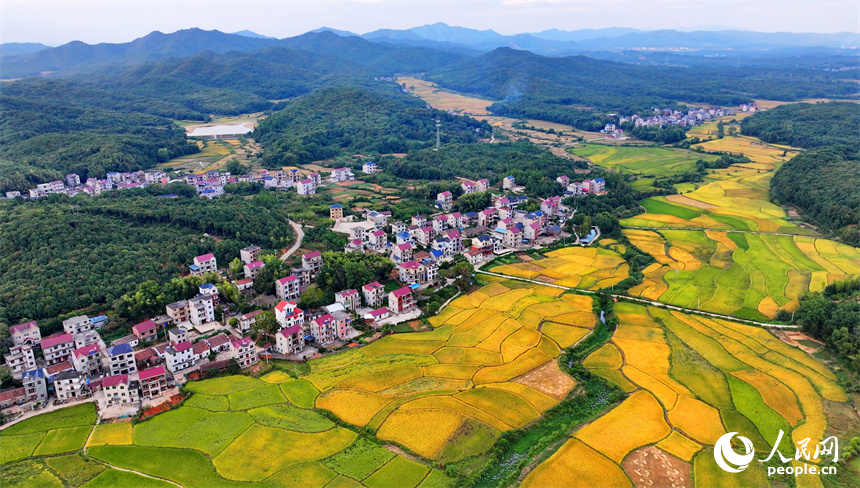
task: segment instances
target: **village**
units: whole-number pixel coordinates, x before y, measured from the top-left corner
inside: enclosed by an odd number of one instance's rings
[[[388,287],[376,281],[335,293],[335,302],[315,310],[302,310],[298,305],[304,292],[315,282],[325,262],[318,250],[301,255],[301,266],[291,269],[289,275],[276,280],[274,297],[260,297],[258,309],[242,314],[232,313],[214,283],[203,283],[194,297],[165,305],[164,313],[131,326],[131,334],[105,342],[99,332],[109,322],[107,315],[73,317],[63,321],[63,331],[43,337],[35,320],[10,327],[11,346],[4,362],[23,386],[0,391],[0,411],[9,418],[31,414],[52,404],[59,405],[76,401],[96,401],[102,418],[126,417],[169,400],[189,378],[226,370],[232,365],[242,368],[254,367],[261,358],[302,361],[332,350],[360,345],[354,340],[362,334],[352,325],[357,319],[377,330],[388,324],[396,324],[420,318],[419,295],[423,290],[440,288],[454,280],[440,278],[440,266],[465,261],[477,268],[496,257],[523,250],[551,246],[570,237],[570,244],[588,245],[600,235],[596,227],[582,237],[565,233],[561,225],[575,212],[562,202],[565,198],[606,192],[603,177],[579,182],[562,175],[556,179],[566,190],[564,194],[540,200],[540,210],[528,211],[519,208],[530,201],[513,176],[505,176],[495,187],[486,179],[475,181],[460,179],[463,195],[502,189],[500,194],[490,193],[493,206],[471,213],[451,212],[455,202],[451,191],[439,192],[434,205],[440,212],[430,216],[414,215],[409,222],[390,221],[391,211],[361,211],[345,216],[343,205],[335,204],[328,208],[334,231],[348,235],[344,253],[375,253],[391,260],[394,266]],[[185,175],[182,181],[195,186],[200,197],[223,195],[223,184],[235,181],[262,181],[264,187],[283,189],[295,187],[299,194],[312,196],[323,181],[319,173],[302,174],[296,169],[235,177],[217,171]],[[259,246],[248,246],[240,251],[241,275],[231,282],[240,292],[253,296],[254,279],[265,266]],[[138,174],[110,174],[107,180],[89,181],[83,192],[97,187],[104,190],[120,180],[117,189],[167,181],[159,172]],[[226,275],[211,253],[195,257],[187,267],[189,275],[222,279]],[[278,326],[273,340],[259,345],[250,337],[257,319],[267,310],[273,311]],[[63,183],[40,185],[32,199],[51,192],[78,192],[76,175],[69,175],[67,188]],[[337,168],[326,178],[330,184],[356,179],[349,168]],[[379,170],[374,163],[364,163],[364,173],[371,174]],[[220,320],[216,320],[216,309],[222,310]]]

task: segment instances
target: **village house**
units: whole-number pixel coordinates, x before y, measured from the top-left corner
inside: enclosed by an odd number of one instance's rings
[[[275,281],[275,294],[278,299],[283,300],[299,300],[301,293],[301,287],[298,278],[294,275],[290,275]]]
[[[82,315],[63,320],[63,327],[65,332],[71,334],[78,334],[95,329],[93,324],[86,315]]]
[[[487,208],[478,213],[477,221],[478,225],[482,227],[491,228],[495,224],[497,212],[496,208],[492,207]]]
[[[116,375],[129,374],[137,372],[137,367],[134,352],[132,348],[129,344],[119,344],[106,349],[103,360],[104,364],[104,368],[107,373],[111,375]]]
[[[58,400],[65,401],[77,398],[82,398],[88,394],[88,387],[83,373],[76,371],[65,371],[56,375],[53,382],[56,395]]]
[[[364,315],[364,319],[370,322],[376,322],[384,319],[390,317],[390,311],[385,307],[381,307],[370,312]]]
[[[249,246],[240,250],[240,259],[244,264],[248,264],[257,260],[257,256],[260,254],[261,248],[257,246]]]
[[[433,237],[434,233],[433,227],[428,226],[417,230],[413,235],[418,242],[423,245],[429,245]]]
[[[563,175],[556,178],[556,181],[562,185],[563,187],[567,187],[570,183],[570,179],[567,175]]]
[[[506,176],[502,181],[503,189],[508,190],[512,190],[516,187],[515,178],[512,176]]]
[[[211,298],[207,296],[198,296],[188,300],[189,304],[189,321],[195,325],[201,325],[215,320],[214,309],[213,303]]]
[[[8,408],[14,405],[21,405],[27,402],[26,393],[26,389],[22,387],[18,388],[10,388],[0,391],[0,410]]]
[[[494,251],[494,247],[493,238],[488,235],[482,235],[472,239],[472,250],[479,252],[484,256],[491,256]]]
[[[14,345],[34,345],[41,341],[41,334],[36,321],[31,321],[8,328]]]
[[[194,362],[198,362],[208,358],[208,357],[211,352],[211,350],[206,340],[201,340],[193,344],[192,349],[192,359]]]
[[[310,269],[305,267],[298,268],[291,268],[291,274],[297,277],[299,284],[301,290],[305,290],[312,282],[312,274]]]
[[[298,195],[314,195],[316,186],[311,179],[302,179],[296,185]]]
[[[127,374],[107,376],[102,382],[102,386],[107,406],[134,404],[140,402],[140,386],[138,381],[131,381]]]
[[[375,211],[371,211],[367,213],[366,218],[367,221],[373,223],[376,229],[381,229],[386,226],[391,215],[391,211],[385,211],[379,212]]]
[[[468,195],[469,194],[475,193],[477,190],[476,184],[470,181],[465,181],[461,183],[461,187],[463,190],[464,194]]]
[[[305,345],[302,325],[296,324],[282,329],[276,334],[276,341],[275,350],[280,353],[286,355],[292,355],[300,353],[303,349]]]
[[[440,233],[448,227],[448,220],[446,215],[440,215],[433,219],[431,224],[434,232],[436,233]]]
[[[479,250],[474,250],[474,249],[467,252],[466,255],[468,261],[471,265],[476,266],[480,265],[483,261],[485,255]]]
[[[165,305],[165,310],[168,317],[170,317],[172,323],[177,324],[188,320],[189,314],[189,304],[187,300],[182,300]]]
[[[377,307],[381,306],[385,299],[385,293],[384,286],[377,281],[363,285],[362,292],[365,304],[369,307]]]
[[[314,252],[307,253],[302,256],[302,267],[309,269],[313,279],[319,273],[322,267],[323,263],[323,259],[319,251],[312,251]]]
[[[447,215],[446,220],[447,226],[456,229],[458,229],[462,227],[464,223],[464,218],[460,212],[455,212]]]
[[[397,221],[391,223],[391,226],[392,234],[396,235],[406,231],[408,230],[408,226],[404,223]]]
[[[216,259],[212,253],[208,253],[203,255],[195,257],[193,260],[195,265],[198,267],[201,273],[212,272],[217,271],[217,266]]]
[[[104,347],[104,343],[97,331],[93,330],[89,330],[81,333],[76,334],[72,334],[75,349],[84,347],[91,344],[97,344],[103,348]]]
[[[168,341],[175,344],[184,341],[188,339],[188,333],[186,329],[180,326],[169,330],[167,332]]]
[[[414,283],[422,284],[427,281],[427,274],[425,266],[416,261],[408,261],[398,266],[399,278],[399,282],[407,284],[416,284]]]
[[[368,243],[368,247],[372,250],[376,252],[384,252],[388,245],[388,236],[384,230],[376,230],[370,234]]]
[[[417,302],[412,293],[412,289],[407,286],[393,291],[388,294],[388,309],[394,313],[405,313],[414,310],[417,306]]]
[[[256,310],[242,315],[238,318],[238,322],[237,329],[241,332],[245,332],[251,329],[251,328],[256,322],[256,317],[265,312],[262,310]]]
[[[81,182],[79,175],[74,173],[73,173],[66,175],[66,184],[71,187],[75,187],[80,186]]]
[[[210,283],[206,283],[198,286],[199,295],[210,298],[212,302],[213,306],[217,306],[220,302],[220,294],[218,288],[214,284]]]
[[[23,386],[26,392],[26,397],[27,401],[37,401],[44,402],[48,397],[47,383],[44,370],[40,368],[27,371],[22,374],[22,380]]]
[[[224,333],[220,333],[215,336],[206,339],[208,345],[211,351],[216,353],[224,351],[228,349],[229,347],[230,338]]]
[[[453,229],[443,233],[444,237],[449,240],[449,248],[452,255],[461,253],[463,249],[462,239],[460,231]]]
[[[265,266],[263,262],[259,260],[250,263],[243,266],[243,270],[245,278],[254,279],[259,271]]]
[[[325,314],[310,321],[310,332],[317,342],[324,345],[328,344],[334,341],[338,336],[337,332],[338,326],[336,319],[330,314]]]
[[[418,226],[416,227],[420,228],[425,226],[427,222],[427,218],[423,215],[417,214],[419,215],[412,216],[411,219],[411,225]]]
[[[343,167],[333,169],[330,175],[330,182],[336,182],[351,181],[355,180],[355,176],[352,172],[350,168]]]
[[[193,362],[193,347],[191,343],[187,341],[183,341],[183,342],[167,347],[164,352],[165,365],[170,372],[174,373],[192,366]]]
[[[81,348],[73,350],[73,365],[75,370],[87,376],[94,376],[101,373],[101,350],[98,344],[92,344]]]
[[[255,343],[248,337],[244,337],[244,338],[232,341],[230,344],[231,357],[236,360],[241,369],[258,363],[258,357]]]
[[[349,253],[365,253],[365,248],[364,244],[361,239],[355,239],[348,241],[344,248],[344,252]]]
[[[443,211],[450,211],[453,205],[453,194],[449,191],[445,191],[437,194],[436,202],[436,206]]]
[[[602,178],[597,178],[590,181],[591,191],[593,193],[601,193],[605,191],[605,180],[601,177]]]
[[[541,227],[539,222],[534,222],[524,226],[523,229],[523,238],[530,241],[534,241],[541,233]]]
[[[7,366],[11,369],[12,373],[15,378],[20,378],[22,373],[36,367],[36,361],[32,346],[28,345],[18,345],[10,347],[8,354],[4,355],[4,359]]]
[[[518,227],[513,226],[506,230],[503,236],[503,243],[506,247],[513,248],[518,248],[522,246],[523,233]]]
[[[71,334],[66,333],[47,337],[40,341],[43,355],[48,365],[55,364],[62,361],[69,360],[75,348],[75,341]]]
[[[365,162],[362,167],[362,171],[366,174],[372,174],[378,172],[378,167],[376,163],[374,162]]]
[[[141,394],[144,398],[150,398],[160,396],[162,392],[168,389],[165,368],[162,366],[158,366],[153,368],[141,371],[139,374],[139,378]]]
[[[343,219],[343,209],[342,205],[338,204],[330,205],[330,219],[335,221]]]
[[[341,303],[346,311],[350,311],[357,310],[361,305],[361,300],[358,291],[354,289],[350,289],[335,293],[335,299],[336,303]]]
[[[243,278],[245,279],[236,280],[234,283],[239,291],[244,291],[249,290],[253,288],[253,278]]]
[[[490,188],[490,183],[488,179],[480,179],[475,183],[476,189],[477,192],[481,192],[488,191]]]

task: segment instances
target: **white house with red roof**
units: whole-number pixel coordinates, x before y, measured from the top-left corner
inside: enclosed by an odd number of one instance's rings
[[[31,321],[10,327],[9,332],[13,342],[16,345],[24,345],[22,344],[34,345],[41,341],[41,334],[36,321]]]
[[[297,325],[303,328],[305,320],[304,311],[297,307],[296,301],[281,301],[275,308],[275,314],[276,320],[281,328],[288,328]]]
[[[334,318],[331,314],[326,314],[312,320],[310,324],[310,330],[311,334],[319,343],[324,345],[332,342],[339,337],[339,327],[338,320]]]
[[[432,228],[435,233],[440,233],[448,227],[448,217],[445,215],[439,215],[433,219],[432,224]]]
[[[134,404],[140,402],[140,387],[138,381],[132,381],[126,373],[121,375],[108,376],[103,379],[102,384],[102,388],[107,406]]]
[[[168,389],[166,374],[164,366],[159,366],[139,372],[139,378],[142,397],[153,397],[160,396],[162,392]]]
[[[341,303],[346,311],[351,311],[359,309],[362,301],[357,290],[353,289],[348,289],[335,293],[335,303]]]
[[[253,280],[256,276],[259,271],[265,266],[262,260],[258,260],[244,265],[243,268],[245,278],[249,278]]]
[[[20,378],[22,373],[35,368],[36,366],[36,361],[34,352],[32,346],[24,344],[25,345],[16,345],[11,347],[8,354],[4,355],[4,359],[7,366],[9,366],[12,371],[14,377]]]
[[[381,307],[370,312],[364,315],[364,319],[372,322],[376,322],[384,319],[390,317],[390,311],[385,307]]]
[[[234,282],[236,286],[239,291],[243,291],[248,290],[253,288],[253,278],[243,278]]]
[[[426,216],[418,214],[411,217],[411,225],[415,225],[419,228],[424,227],[427,222],[427,220]]]
[[[197,256],[193,259],[194,264],[199,268],[201,273],[212,272],[217,271],[217,266],[216,259],[212,253],[208,253],[203,255]]]
[[[255,324],[257,316],[258,316],[264,312],[263,310],[256,310],[245,314],[244,314],[238,318],[238,324],[237,328],[240,332],[244,332],[249,330]]]
[[[157,332],[158,326],[150,319],[133,326],[132,329],[132,333],[142,342],[152,341],[157,339]]]
[[[496,208],[490,207],[478,213],[478,226],[481,226],[489,228],[493,226],[495,223],[497,212]]]
[[[348,241],[344,248],[344,252],[349,253],[365,253],[365,247],[364,242],[360,239],[355,239]]]
[[[570,178],[566,175],[562,175],[558,177],[557,176],[556,181],[566,188],[568,186],[570,182]]]
[[[388,244],[388,236],[385,231],[380,229],[375,231],[371,233],[369,238],[368,247],[372,250],[378,252],[382,252],[387,248]]]
[[[299,195],[314,195],[316,186],[312,180],[308,178],[299,181],[295,186]]]
[[[255,343],[248,337],[241,338],[243,339],[234,340],[230,343],[231,357],[236,360],[240,367],[243,368],[251,366],[258,362],[258,357]]]
[[[55,364],[66,360],[70,360],[75,347],[74,337],[70,334],[66,333],[50,336],[41,340],[40,343],[43,355],[48,365]]]
[[[220,352],[228,349],[230,340],[228,336],[224,333],[220,333],[215,336],[211,337],[206,340],[210,348],[214,352]]]
[[[400,264],[398,267],[399,279],[402,283],[411,284],[416,284],[414,283],[422,284],[427,281],[427,272],[426,267],[421,263],[413,260]]]
[[[512,226],[506,230],[503,236],[503,243],[506,247],[513,248],[517,248],[522,245],[523,233],[520,229],[514,226]]]
[[[460,212],[454,212],[447,215],[446,221],[448,226],[453,228],[458,229],[463,226],[465,220],[463,216]]]
[[[413,234],[417,241],[422,244],[426,246],[430,243],[435,233],[433,227],[427,226],[419,229]]]
[[[490,188],[490,182],[486,179],[480,179],[475,183],[476,189],[477,192],[481,192],[488,191]]]
[[[403,287],[393,291],[388,294],[388,309],[394,313],[404,313],[414,310],[417,306],[417,302],[412,293],[412,289],[409,287]]]
[[[184,341],[172,346],[167,347],[164,352],[164,356],[165,364],[168,370],[173,373],[187,368],[193,365],[194,358],[193,355],[193,345],[188,341]]]
[[[208,357],[211,352],[211,350],[208,344],[205,340],[201,340],[193,344],[192,351],[193,361],[196,362]]]
[[[523,231],[523,237],[528,240],[532,241],[536,239],[540,235],[541,231],[541,227],[540,222],[534,222],[524,226]]]
[[[93,376],[101,373],[101,347],[97,344],[91,344],[73,351],[73,365],[75,370],[88,376]]]
[[[392,257],[395,262],[403,262],[411,260],[413,256],[413,248],[412,244],[408,243],[401,243],[403,244],[398,244],[393,248]]]
[[[378,307],[382,305],[385,299],[386,293],[383,285],[378,282],[372,282],[362,286],[362,293],[364,297],[364,303],[369,307]]]
[[[303,349],[305,345],[303,330],[302,325],[297,324],[281,329],[276,335],[276,342],[275,349],[280,353],[286,355],[292,355],[300,353]]]
[[[323,259],[319,251],[314,251],[302,255],[302,265],[303,267],[311,270],[311,274],[315,277],[321,269],[323,264]]]
[[[275,281],[275,296],[282,300],[298,300],[302,293],[301,283],[299,283],[299,278],[295,275],[290,275]]]
[[[453,194],[449,191],[445,191],[437,194],[436,204],[440,209],[444,211],[448,211],[452,208],[453,202]]]
[[[463,246],[461,234],[459,230],[453,229],[442,234],[449,240],[449,247],[452,253],[455,254],[461,253],[463,250]]]
[[[477,187],[474,182],[469,181],[465,181],[461,183],[461,187],[463,190],[465,195],[466,194],[471,194],[477,192]]]

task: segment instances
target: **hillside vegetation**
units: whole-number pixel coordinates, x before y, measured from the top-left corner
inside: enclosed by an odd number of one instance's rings
[[[860,141],[860,105],[848,102],[830,102],[814,104],[804,103],[782,105],[766,111],[759,112],[741,121],[742,134],[758,137],[765,142],[807,148],[838,144],[850,144]]]

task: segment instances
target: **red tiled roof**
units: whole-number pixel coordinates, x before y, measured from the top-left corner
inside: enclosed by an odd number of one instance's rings
[[[287,328],[282,329],[282,330],[278,332],[285,337],[301,332],[302,328],[301,324],[296,324],[292,326]]]
[[[68,360],[48,366],[47,369],[48,375],[52,375],[66,370],[73,369],[73,365]]]
[[[319,317],[318,317],[313,321],[318,325],[323,325],[327,322],[331,323],[335,322],[335,320],[333,316],[329,314],[326,314]]]
[[[379,230],[372,233],[373,236],[378,237],[386,234],[384,230]]]
[[[251,278],[247,278],[245,279],[237,280],[237,282],[235,282],[239,285],[242,285],[250,283],[253,283],[253,279]]]
[[[75,342],[71,334],[66,333],[63,334],[52,336],[41,340],[40,343],[43,350],[54,346],[62,343]]]
[[[221,333],[206,340],[211,348],[219,347],[230,342],[230,341],[226,334]]]
[[[148,379],[165,374],[164,366],[158,366],[156,367],[139,372],[139,379],[144,380]]]
[[[383,286],[378,282],[374,282],[363,285],[363,288],[370,291],[376,288],[382,288]]]
[[[243,347],[247,347],[254,344],[250,337],[244,337],[244,338],[237,340],[232,341],[232,346],[237,349]]]
[[[253,269],[257,268],[265,266],[263,265],[265,264],[261,261],[259,260],[250,263],[246,265],[249,269]]]
[[[37,321],[31,321],[24,323],[20,324],[10,327],[9,330],[10,334],[12,334],[26,330],[32,328],[37,327]]]
[[[400,250],[412,249],[412,245],[408,243],[402,243],[397,246]]]
[[[252,318],[264,312],[262,311],[264,310],[256,310],[243,315],[243,318],[247,319],[248,318]]]
[[[389,313],[389,310],[385,307],[381,307],[381,308],[371,311],[370,314],[371,316],[376,317]]]
[[[206,253],[208,254],[201,255],[196,257],[195,260],[198,262],[202,262],[214,259],[214,255],[211,253]]]
[[[121,374],[123,375],[109,376],[105,377],[102,382],[102,386],[105,387],[115,386],[119,384],[128,384],[128,378],[129,378],[127,374]]]
[[[348,297],[354,295],[358,293],[357,290],[353,289],[349,289],[337,293],[337,295],[339,295],[343,297]]]
[[[320,255],[322,254],[318,251],[312,251],[314,252],[307,253],[302,256],[303,259],[310,259],[318,257],[322,256]]]
[[[206,343],[205,341],[199,341],[193,345],[193,352],[195,355],[199,355],[204,353],[210,350],[210,348]]]
[[[399,298],[411,293],[411,289],[408,287],[404,287],[399,289],[392,292],[396,298]]]
[[[98,344],[90,344],[90,345],[74,350],[75,357],[81,357],[90,355],[98,352],[100,348]]]
[[[18,388],[10,389],[0,392],[0,401],[7,401],[12,400],[26,396],[26,391],[24,387]]]
[[[150,319],[132,327],[133,330],[139,333],[143,333],[159,327],[154,323],[152,319]]]
[[[402,267],[408,269],[414,270],[419,268],[421,264],[416,261],[409,261],[399,265]]]
[[[190,342],[186,340],[175,345],[173,348],[176,352],[182,352],[186,350],[190,349],[193,347],[191,343]]]
[[[288,276],[277,280],[279,283],[284,284],[288,282],[296,281],[298,278],[294,275],[290,275]]]

